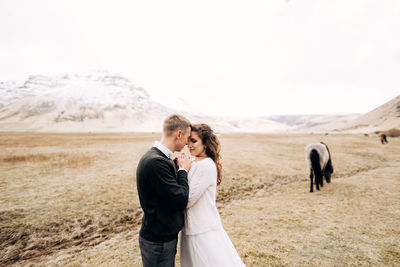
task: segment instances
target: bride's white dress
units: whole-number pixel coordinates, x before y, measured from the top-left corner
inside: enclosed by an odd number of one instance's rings
[[[205,266],[209,267],[216,266],[220,267],[226,266],[228,267],[245,266],[224,229],[223,229],[220,217],[216,207],[216,194],[217,172],[216,166],[211,158],[206,158],[193,164],[188,175],[189,185],[189,199],[187,208],[185,212],[185,225],[181,233],[180,261],[182,267],[200,267]]]

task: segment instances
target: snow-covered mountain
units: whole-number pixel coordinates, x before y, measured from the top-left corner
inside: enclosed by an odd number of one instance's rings
[[[284,131],[289,128],[284,124],[266,119],[252,118],[241,119],[224,117],[212,117],[181,111],[190,105],[181,100],[177,108],[169,107],[152,100],[145,90],[134,85],[126,78],[103,71],[96,71],[84,75],[40,76],[42,75],[31,76],[22,85],[15,82],[0,82],[0,131],[81,131],[88,132],[111,131],[142,131],[146,132],[161,131],[162,122],[169,114],[180,113],[187,117],[194,123],[204,122],[209,124],[216,130],[220,132],[269,132]]]
[[[128,79],[102,71],[98,71],[83,75],[66,75],[54,77],[44,76],[31,76],[22,86],[15,83],[0,83],[0,129],[10,131],[30,130],[37,131],[152,131],[160,129],[162,118],[175,111],[151,100],[148,94],[144,89],[134,86]]]
[[[0,131],[48,131],[81,132],[134,131],[143,132],[160,132],[164,118],[173,113],[179,113],[187,117],[194,123],[204,122],[209,124],[218,132],[294,132],[355,131],[362,131],[397,127],[399,120],[399,97],[382,107],[365,115],[354,114],[346,115],[303,115],[242,118],[216,117],[202,115],[190,109],[191,105],[182,99],[173,105],[166,106],[153,100],[145,90],[132,84],[127,78],[104,71],[96,71],[85,74],[50,76],[35,75],[31,76],[24,83],[10,82],[0,82]]]

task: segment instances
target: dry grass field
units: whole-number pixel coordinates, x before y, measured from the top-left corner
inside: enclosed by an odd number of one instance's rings
[[[221,134],[225,177],[219,189],[218,206],[225,229],[247,266],[400,266],[400,139],[388,138],[389,144],[381,145],[377,137],[357,135],[301,135]],[[0,266],[141,266],[138,244],[138,232],[142,215],[136,191],[135,170],[139,158],[160,136],[156,134],[83,134],[29,133],[0,133]],[[321,191],[309,193],[309,174],[305,167],[304,150],[306,143],[324,141],[330,148],[335,171],[330,184],[325,184]]]

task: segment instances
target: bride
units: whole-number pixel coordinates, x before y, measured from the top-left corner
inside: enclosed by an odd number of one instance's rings
[[[181,233],[180,261],[182,267],[221,266],[227,266],[231,267],[240,266],[245,266],[224,229],[223,228],[219,214],[216,207],[216,186],[220,184],[222,176],[220,158],[220,144],[218,138],[209,126],[205,124],[197,124],[192,126],[192,133],[189,140],[188,145],[191,154],[195,159],[188,176],[189,184],[189,199],[185,215],[185,225]]]

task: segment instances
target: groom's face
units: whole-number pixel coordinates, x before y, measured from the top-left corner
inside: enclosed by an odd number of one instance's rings
[[[179,131],[178,132],[176,142],[176,151],[181,151],[187,144],[191,133],[191,129],[189,126],[186,131],[187,132]]]

